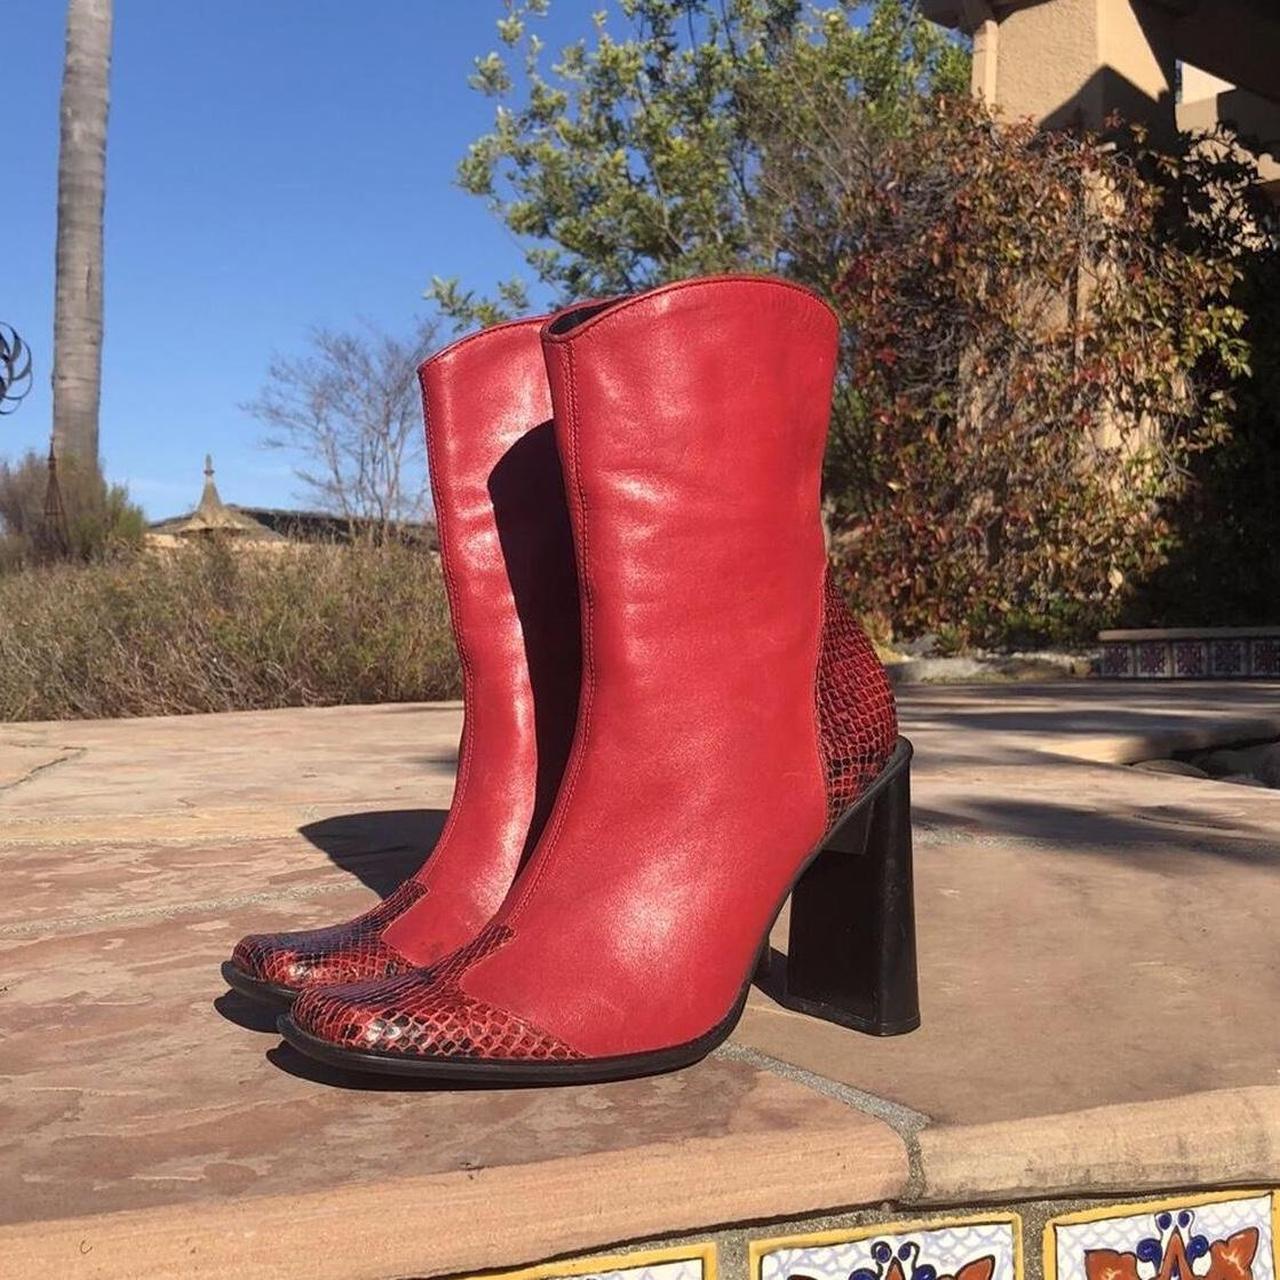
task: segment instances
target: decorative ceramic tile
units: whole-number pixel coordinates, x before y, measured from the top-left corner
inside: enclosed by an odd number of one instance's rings
[[[1102,646],[1101,663],[1101,675],[1106,678],[1127,678],[1133,675],[1133,646],[1123,642],[1106,643]]]
[[[1251,642],[1251,675],[1258,676],[1280,677],[1280,638],[1270,638],[1256,637]]]
[[[1173,674],[1178,677],[1187,678],[1201,677],[1208,674],[1207,645],[1201,640],[1181,640],[1173,642]]]
[[[1182,1280],[1276,1280],[1275,1237],[1275,1194],[1270,1192],[1221,1193],[1175,1198],[1142,1205],[1113,1206],[1050,1220],[1044,1231],[1045,1280]]]
[[[1247,674],[1248,642],[1242,639],[1232,638],[1210,641],[1210,673],[1217,677],[1237,677]]]
[[[894,1223],[811,1235],[755,1241],[750,1244],[750,1280],[1021,1280],[1021,1224],[1016,1214],[916,1223]]]
[[[708,1243],[666,1249],[650,1250],[618,1255],[589,1257],[545,1264],[522,1270],[494,1276],[486,1276],[486,1280],[597,1280],[716,1280],[716,1245]]]
[[[1153,678],[1170,677],[1173,673],[1169,644],[1165,641],[1149,641],[1136,644],[1136,674],[1142,677]]]
[[[1280,634],[1250,635],[1223,629],[1206,628],[1203,633],[1121,632],[1100,634],[1100,673],[1105,679],[1208,679],[1280,678]]]

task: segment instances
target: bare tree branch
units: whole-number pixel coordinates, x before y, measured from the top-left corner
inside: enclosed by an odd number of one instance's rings
[[[289,450],[302,456],[294,472],[317,507],[350,521],[373,521],[384,534],[401,521],[423,518],[430,506],[416,369],[436,341],[436,323],[423,321],[407,338],[396,337],[367,323],[360,332],[342,332],[321,328],[311,331],[307,355],[272,358],[259,396],[242,407],[265,426],[264,447]]]

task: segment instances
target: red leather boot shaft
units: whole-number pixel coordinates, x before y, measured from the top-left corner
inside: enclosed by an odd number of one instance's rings
[[[427,864],[383,903],[354,920],[314,930],[252,935],[241,939],[223,973],[242,990],[275,999],[298,990],[399,974],[432,963],[472,938],[501,903],[527,850],[535,843],[557,789],[572,737],[580,675],[579,619],[572,544],[539,334],[543,317],[489,329],[458,342],[424,363],[420,370],[438,528],[454,632],[465,675],[466,714],[455,795],[445,830]]]
[[[437,847],[416,877],[425,897],[384,931],[385,942],[414,963],[429,964],[469,940],[497,910],[549,812],[571,744],[580,679],[580,628],[572,543],[539,336],[541,317],[492,328],[454,344],[421,365],[420,374],[436,520],[452,624],[464,675],[465,716],[454,801]]]
[[[829,309],[808,292],[769,279],[729,278],[671,286],[618,305],[563,332],[549,325],[545,347],[577,550],[584,611],[584,676],[577,737],[557,808],[527,874],[494,923],[512,936],[467,971],[460,985],[470,997],[502,1006],[588,1056],[623,1054],[686,1041],[708,1031],[733,1005],[759,941],[799,864],[827,827],[827,795],[815,704],[825,566],[818,491],[837,347],[837,326]]]

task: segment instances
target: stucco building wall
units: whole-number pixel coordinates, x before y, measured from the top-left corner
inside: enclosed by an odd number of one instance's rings
[[[973,91],[1010,117],[1030,117],[1051,128],[1074,125],[1100,128],[1112,112],[1147,123],[1157,137],[1172,135],[1178,129],[1209,130],[1222,121],[1235,127],[1259,158],[1259,178],[1280,195],[1280,168],[1273,153],[1280,150],[1280,3],[1259,0],[922,0],[922,12],[937,22],[966,31],[973,37]],[[1181,103],[1176,96],[1179,60],[1183,63]]]

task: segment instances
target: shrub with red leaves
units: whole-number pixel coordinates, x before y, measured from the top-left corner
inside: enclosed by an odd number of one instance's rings
[[[847,332],[826,481],[833,548],[848,588],[864,612],[898,634],[948,630],[958,643],[1079,638],[1117,615],[1148,576],[1166,562],[1178,535],[1169,514],[1185,495],[1192,461],[1228,439],[1236,385],[1248,374],[1248,348],[1235,290],[1255,259],[1273,254],[1247,166],[1232,147],[1183,144],[1175,155],[1160,156],[1137,131],[1116,129],[1111,137],[1038,131],[1028,123],[996,122],[979,102],[922,97],[915,113],[883,119],[836,89],[811,97],[809,118],[780,125],[765,152],[764,183],[790,272],[827,293],[841,314]]]

